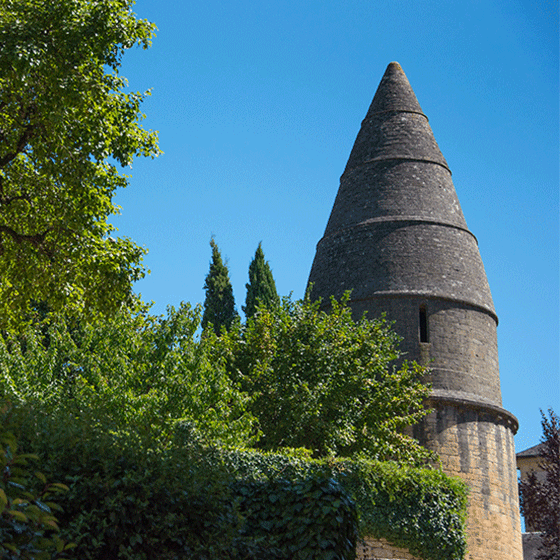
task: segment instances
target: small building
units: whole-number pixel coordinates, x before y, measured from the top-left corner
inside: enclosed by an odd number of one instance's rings
[[[520,471],[520,480],[526,480],[531,473],[534,472],[538,480],[543,480],[545,475],[541,465],[544,443],[541,443],[516,454],[516,459],[517,469]]]

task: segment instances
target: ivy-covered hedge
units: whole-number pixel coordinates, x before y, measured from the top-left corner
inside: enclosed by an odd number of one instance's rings
[[[347,493],[356,502],[359,514],[359,535],[386,539],[393,544],[408,549],[412,553],[426,560],[462,560],[466,553],[466,541],[465,526],[468,493],[467,487],[462,481],[448,476],[436,469],[406,467],[392,462],[377,462],[364,459],[312,460],[299,456],[236,451],[223,453],[227,469],[249,477],[270,477],[279,472],[286,477],[299,477],[318,472],[337,480]]]
[[[413,554],[427,560],[462,560],[466,553],[465,525],[468,493],[466,485],[462,481],[447,476],[439,470],[408,468],[388,462],[369,462],[365,460],[347,461],[337,463],[336,470],[340,470],[340,479],[345,489],[357,500],[360,513],[360,532],[364,535],[386,539],[393,544],[407,549]]]
[[[62,503],[64,510],[60,517],[63,535],[77,544],[76,557],[88,559],[179,559],[286,560],[294,558],[305,560],[352,560],[354,556],[358,528],[355,505],[336,481],[324,474],[312,473],[298,480],[278,478],[265,481],[240,480],[213,461],[215,455],[196,457],[191,452],[175,451],[133,464],[126,459],[108,456],[88,468],[83,465],[72,475],[64,477],[71,489],[67,499]]]
[[[131,560],[211,560],[320,559],[353,560],[358,529],[355,505],[338,483],[326,472],[301,469],[299,476],[263,476],[256,468],[250,477],[234,471],[227,452],[217,448],[207,448],[186,439],[182,429],[175,445],[166,449],[143,447],[114,433],[102,433],[81,422],[70,419],[64,424],[31,413],[20,421],[22,442],[41,456],[41,468],[48,477],[65,483],[70,490],[59,499],[63,511],[59,512],[60,539],[76,546],[70,553],[63,552],[57,557],[96,560],[124,559]]]
[[[70,490],[59,498],[63,511],[57,514],[60,524],[60,538],[76,545],[70,557],[96,560],[121,559],[140,560],[211,559],[252,560],[300,558],[350,560],[354,557],[356,534],[383,537],[427,560],[463,560],[465,550],[464,519],[466,508],[465,486],[436,470],[405,468],[389,463],[378,463],[365,460],[312,460],[301,450],[278,454],[208,448],[192,442],[188,430],[166,449],[148,447],[109,431],[102,433],[81,422],[54,420],[32,414],[20,422],[22,447],[41,456],[41,469],[49,479],[65,483]]]
[[[240,499],[240,512],[244,519],[241,534],[248,537],[250,542],[263,546],[266,559],[294,559],[349,560],[354,558],[358,531],[356,507],[348,495],[334,479],[322,474],[310,474],[310,476],[295,480],[279,478],[257,481],[239,480],[234,485],[235,493]]]

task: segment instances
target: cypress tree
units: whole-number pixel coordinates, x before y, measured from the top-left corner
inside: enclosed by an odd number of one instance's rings
[[[249,267],[249,282],[246,286],[247,292],[245,305],[242,308],[247,318],[251,317],[255,312],[259,304],[269,308],[279,305],[280,300],[276,288],[275,283],[269,263],[265,259],[261,244],[260,242],[254,257]]]
[[[227,330],[238,316],[235,306],[232,286],[229,277],[228,267],[224,263],[217,245],[213,238],[209,241],[212,248],[212,260],[210,266],[209,272],[205,279],[204,288],[206,292],[202,322],[202,328],[205,329],[211,323],[215,332],[218,336],[223,325]]]

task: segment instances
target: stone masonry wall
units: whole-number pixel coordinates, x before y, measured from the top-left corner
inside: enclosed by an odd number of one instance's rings
[[[438,226],[422,222],[405,221],[393,222],[373,221],[356,227],[340,230],[320,241],[310,276],[313,285],[312,298],[321,297],[328,302],[331,295],[339,299],[346,290],[352,289],[352,300],[358,300],[382,295],[421,293],[471,304],[494,312],[493,306],[483,266],[475,239],[466,230],[445,226]]]
[[[402,296],[380,297],[351,302],[354,318],[359,319],[366,310],[368,318],[374,318],[385,312],[388,320],[395,321],[394,329],[402,338],[400,349],[405,359],[429,365],[432,374],[426,381],[431,383],[435,390],[450,392],[457,396],[498,406],[502,403],[498,372],[499,368],[496,329],[496,320],[492,315],[478,308],[456,302],[451,302],[438,298],[400,295]],[[419,311],[422,306],[427,316],[428,343],[419,343]]]
[[[417,557],[411,555],[408,550],[393,546],[383,539],[375,539],[367,537],[358,543],[357,549],[356,560],[422,560]]]
[[[523,560],[513,436],[512,418],[505,410],[501,416],[499,410],[471,407],[467,405],[436,402],[431,404],[436,409],[425,421],[419,432],[425,443],[440,455],[443,470],[448,474],[458,476],[467,482],[471,490],[467,522],[468,548],[467,560]]]

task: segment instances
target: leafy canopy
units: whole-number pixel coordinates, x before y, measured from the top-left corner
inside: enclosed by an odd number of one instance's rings
[[[328,313],[321,311],[318,303],[307,300],[293,302],[285,297],[278,308],[268,309],[261,307],[244,325],[237,325],[226,337],[229,346],[232,376],[253,399],[249,409],[257,418],[263,435],[257,446],[268,450],[286,447],[305,447],[318,456],[350,456],[362,452],[377,460],[421,461],[430,454],[403,431],[406,427],[416,424],[427,413],[422,404],[431,389],[421,382],[425,369],[415,364],[394,365],[400,356],[397,336],[383,320],[353,322],[347,296],[340,302],[332,301],[332,310]]]
[[[145,274],[140,263],[144,250],[127,239],[111,239],[108,217],[119,210],[111,201],[116,189],[127,185],[128,178],[117,170],[117,165],[129,166],[135,156],[156,156],[159,152],[156,133],[142,130],[140,106],[146,94],[125,91],[127,82],[118,72],[125,50],[137,45],[147,49],[156,28],[152,23],[137,18],[131,10],[133,0],[3,0],[0,6],[0,189],[0,327],[16,325],[29,310],[32,301],[48,302],[49,308],[71,314],[112,311],[131,296],[131,283]]]
[[[239,316],[235,308],[235,304],[232,287],[227,266],[223,261],[218,247],[213,237],[210,242],[212,249],[212,259],[209,270],[204,283],[205,297],[202,324],[203,330],[212,325],[214,332],[219,335],[223,327],[227,330]]]
[[[276,306],[281,302],[277,292],[275,283],[269,263],[265,259],[261,243],[259,244],[254,257],[249,266],[249,282],[246,286],[247,291],[245,304],[242,308],[247,317],[252,317],[260,304],[268,308]]]
[[[0,338],[0,401],[8,401],[20,407],[41,410],[45,417],[40,423],[54,422],[58,434],[64,439],[66,429],[72,432],[72,425],[82,426],[99,434],[111,434],[120,444],[167,447],[177,438],[196,440],[201,443],[237,446],[250,444],[255,433],[254,419],[246,409],[247,396],[238,390],[228,376],[224,359],[216,358],[213,341],[206,337],[199,337],[201,308],[183,304],[177,309],[169,307],[166,316],[151,316],[143,306],[133,312],[124,307],[111,317],[90,323],[55,320],[44,330],[27,327],[19,336],[11,334]]]

